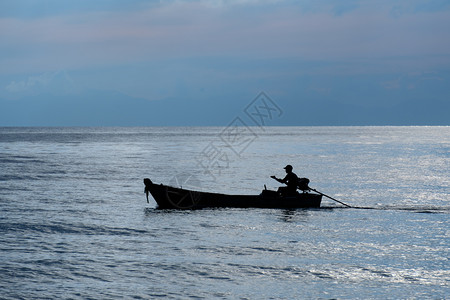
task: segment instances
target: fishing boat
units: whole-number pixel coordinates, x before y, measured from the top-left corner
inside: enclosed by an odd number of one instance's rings
[[[190,209],[213,208],[223,208],[227,207],[238,208],[282,208],[286,209],[303,208],[320,208],[323,193],[313,193],[308,190],[304,190],[288,196],[284,196],[275,191],[265,189],[258,195],[232,195],[217,193],[195,191],[166,185],[153,183],[148,177],[144,179],[146,198],[149,203],[148,195],[151,194],[158,205],[159,209]]]

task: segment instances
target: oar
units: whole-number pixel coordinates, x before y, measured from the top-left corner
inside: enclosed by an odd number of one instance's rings
[[[347,207],[351,208],[352,206],[346,204],[336,199],[329,196],[318,191],[314,189],[310,188],[311,190],[316,192],[321,195],[326,197],[339,203],[342,204]]]

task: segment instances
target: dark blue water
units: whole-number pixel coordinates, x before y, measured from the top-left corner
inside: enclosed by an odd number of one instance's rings
[[[226,128],[0,128],[0,299],[80,298],[106,299],[139,298],[209,299],[382,298],[447,298],[450,294],[450,226],[450,127],[273,127],[252,129],[227,135]],[[207,209],[195,211],[167,211],[155,209],[154,200],[146,204],[142,179],[149,176],[153,181],[217,192],[257,195],[265,185],[274,190],[278,185],[269,175],[282,177],[285,164],[292,164],[297,175],[311,179],[310,186],[358,208],[344,208],[340,204],[325,198],[321,209],[296,210],[244,209]]]

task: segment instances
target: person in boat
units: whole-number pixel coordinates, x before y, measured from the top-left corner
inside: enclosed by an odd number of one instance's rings
[[[298,179],[297,175],[293,172],[293,168],[290,164],[283,168],[285,169],[286,175],[283,179],[278,178],[275,176],[271,176],[271,179],[272,178],[278,181],[278,182],[286,184],[288,186],[283,187],[279,187],[278,192],[279,193],[284,196],[289,195],[295,195],[297,188],[299,179]]]

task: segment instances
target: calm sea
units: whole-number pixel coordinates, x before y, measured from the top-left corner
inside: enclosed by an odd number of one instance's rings
[[[385,299],[426,298],[450,298],[450,127],[285,127],[251,128],[208,127],[204,128],[0,128],[0,299],[121,299],[125,298],[228,299],[381,298]],[[291,164],[299,177],[309,177],[311,187],[357,208],[346,208],[334,201],[324,197],[321,209],[292,210],[264,209],[207,209],[192,211],[168,211],[156,209],[153,199],[147,205],[142,179],[148,177],[155,182],[233,194],[258,194],[264,188],[275,189],[279,186],[269,175],[283,176],[285,164]]]

